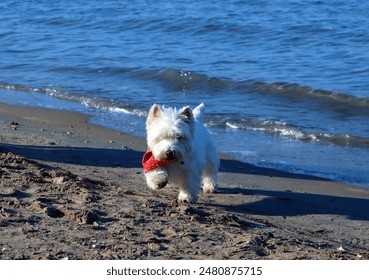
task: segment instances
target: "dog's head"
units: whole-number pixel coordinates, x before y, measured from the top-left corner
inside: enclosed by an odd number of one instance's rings
[[[155,104],[151,108],[148,115],[146,123],[148,148],[150,148],[155,158],[159,160],[165,159],[171,161],[183,161],[185,156],[192,148],[192,141],[193,137],[195,120],[192,111],[189,107],[185,107],[179,110],[172,108],[161,107]]]

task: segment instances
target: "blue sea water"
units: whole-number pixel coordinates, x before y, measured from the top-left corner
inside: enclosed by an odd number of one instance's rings
[[[252,0],[150,1],[146,0],[128,1],[69,1],[65,0],[33,1],[18,1],[2,0],[0,4],[0,102],[80,111],[93,115],[93,122],[124,132],[145,136],[144,123],[148,108],[154,103],[176,106],[206,104],[207,110],[206,123],[216,141],[219,151],[249,163],[294,172],[317,175],[343,182],[369,188],[369,2],[356,0],[345,1],[291,0],[280,1]]]

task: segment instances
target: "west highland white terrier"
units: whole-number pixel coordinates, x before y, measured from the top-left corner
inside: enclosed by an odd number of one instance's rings
[[[204,117],[204,104],[202,103],[192,111],[189,106],[180,109],[164,107],[154,104],[149,111],[146,123],[148,151],[144,155],[142,162],[147,183],[150,188],[155,190],[163,188],[168,184],[173,185],[179,188],[178,202],[185,203],[196,202],[202,187],[203,192],[208,193],[216,192],[217,174],[219,166],[219,160],[215,146],[202,122]]]

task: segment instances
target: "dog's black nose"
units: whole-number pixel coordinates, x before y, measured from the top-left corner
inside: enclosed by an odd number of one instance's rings
[[[174,160],[175,152],[173,150],[169,150],[165,152],[167,159],[167,160],[171,161]]]

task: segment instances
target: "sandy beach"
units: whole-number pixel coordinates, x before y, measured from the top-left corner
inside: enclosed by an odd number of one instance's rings
[[[155,192],[147,189],[141,167],[141,159],[146,147],[145,140],[91,124],[87,115],[63,111],[0,104],[0,259],[217,259],[369,259],[369,190],[342,184],[319,178],[292,174],[248,165],[223,156],[220,169],[218,193],[202,195],[198,203],[190,205],[176,205],[176,189],[166,188]]]

